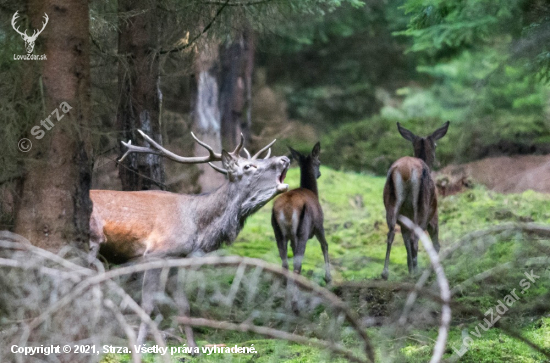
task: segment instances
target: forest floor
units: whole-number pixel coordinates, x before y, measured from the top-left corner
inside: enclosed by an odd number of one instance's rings
[[[506,327],[550,351],[550,314],[547,308],[550,295],[550,242],[512,228],[515,223],[533,222],[550,225],[550,195],[529,191],[513,194],[503,194],[490,190],[479,184],[463,192],[441,199],[439,205],[440,241],[443,252],[469,233],[508,223],[512,229],[502,233],[486,235],[482,238],[466,238],[464,245],[442,262],[453,293],[453,316],[445,358],[455,362],[459,358],[454,349],[459,350],[465,336],[471,336],[469,347],[459,362],[547,362],[548,358],[506,333]],[[385,322],[395,322],[403,307],[406,295],[388,291],[372,290],[366,301],[358,301],[345,292],[345,282],[358,282],[379,279],[385,255],[387,230],[382,195],[385,178],[322,168],[322,175],[319,181],[320,198],[325,214],[325,226],[331,261],[333,284],[330,289],[345,300],[362,316],[369,316],[379,320],[366,330],[376,348],[377,360],[385,362],[427,362],[430,358],[438,331],[438,320],[423,315],[438,315],[439,308],[425,299],[417,300],[418,315],[412,315],[410,325],[401,336],[385,326]],[[238,354],[203,355],[194,358],[172,356],[174,362],[230,361],[235,362],[302,362],[341,361],[321,349],[284,342],[243,333],[229,333],[204,329],[197,332],[198,345],[222,343],[229,345],[248,346],[254,344],[258,352],[254,356]],[[279,265],[280,261],[270,221],[271,202],[250,218],[235,243],[225,249],[224,254],[254,257]],[[540,277],[503,316],[497,326],[485,331],[476,328],[483,319],[469,312],[468,308],[474,308],[482,314],[499,303],[525,278],[525,273],[532,271]],[[303,275],[321,285],[325,285],[323,259],[319,243],[313,239],[308,242],[303,265]],[[405,249],[400,234],[397,233],[391,255],[389,282],[416,282],[408,274]],[[293,189],[298,186],[299,169],[293,168],[288,172],[287,181]],[[108,355],[103,358],[102,363],[125,362],[130,361],[130,356]],[[420,270],[430,265],[425,252],[420,245],[419,258]],[[149,355],[144,361],[157,361],[155,357]],[[358,341],[343,342],[351,346]]]
[[[450,176],[452,180],[458,181],[464,178],[470,178],[475,182],[484,185],[489,189],[502,193],[520,193],[527,190],[531,190],[543,193],[550,193],[550,159],[550,155],[516,155],[514,156],[503,156],[486,158],[465,164],[453,165],[446,166],[438,173],[441,175],[446,175]]]

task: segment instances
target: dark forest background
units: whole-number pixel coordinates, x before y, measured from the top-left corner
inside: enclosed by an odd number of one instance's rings
[[[403,0],[343,1],[143,1],[92,2],[80,9],[72,1],[3,1],[0,8],[1,123],[0,185],[3,191],[2,228],[25,230],[28,226],[17,227],[17,217],[41,200],[52,198],[37,191],[46,185],[62,185],[74,195],[92,187],[134,190],[157,188],[181,192],[205,191],[219,183],[219,176],[204,166],[193,168],[165,164],[157,157],[130,156],[129,163],[116,166],[115,159],[122,154],[120,140],[142,143],[135,131],[140,128],[175,151],[191,156],[195,149],[189,134],[191,130],[216,147],[232,148],[242,131],[251,150],[275,137],[279,139],[274,148],[275,153],[286,153],[286,144],[304,148],[319,139],[323,144],[323,162],[332,168],[384,174],[394,159],[409,152],[408,147],[393,130],[397,121],[417,130],[429,130],[450,119],[449,142],[437,151],[441,165],[470,161],[488,156],[549,152],[550,136],[547,83],[549,76],[548,27],[549,5],[543,1],[506,0],[430,1]],[[17,23],[23,29],[40,29],[44,13],[53,7],[74,10],[75,14],[50,17],[49,23],[37,40],[34,54],[48,54],[48,61],[14,61],[14,54],[24,54],[23,40],[9,25],[14,12],[22,14]],[[28,134],[61,103],[73,100],[75,111],[39,141]],[[35,142],[30,153],[21,153],[16,144],[24,136]],[[50,165],[63,154],[75,162],[54,166]],[[81,28],[67,28],[67,17]],[[72,43],[80,30],[76,54]]]

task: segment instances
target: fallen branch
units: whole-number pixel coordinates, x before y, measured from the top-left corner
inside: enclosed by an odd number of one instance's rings
[[[439,257],[437,252],[434,248],[431,240],[421,228],[406,217],[400,215],[398,218],[400,222],[416,234],[419,238],[427,252],[431,262],[433,269],[436,274],[437,279],[440,290],[441,299],[443,302],[441,316],[441,322],[437,340],[435,344],[433,354],[430,363],[436,363],[440,362],[445,350],[451,318],[450,298],[451,296],[448,282],[443,269],[440,263]]]

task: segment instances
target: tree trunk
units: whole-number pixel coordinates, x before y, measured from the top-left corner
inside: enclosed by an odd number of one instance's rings
[[[220,59],[222,64],[221,69],[220,100],[221,120],[222,140],[224,145],[229,148],[235,147],[240,138],[240,134],[243,133],[246,142],[250,142],[251,124],[251,97],[252,77],[254,61],[254,44],[252,31],[247,27],[236,39],[229,43],[222,46]]]
[[[218,44],[212,41],[203,47],[200,47],[196,56],[195,65],[196,88],[194,104],[193,121],[193,131],[198,138],[208,144],[218,153],[221,149],[221,135],[219,103],[218,68]],[[224,179],[223,175],[217,172],[207,164],[197,164],[200,170],[200,174],[198,182],[202,192],[208,192],[213,190],[220,186]],[[206,151],[201,145],[195,144],[195,155],[205,155]]]
[[[119,0],[119,14],[126,14],[131,11],[138,13],[128,19],[122,17],[119,24],[118,52],[123,58],[119,62],[118,78],[120,98],[117,115],[117,127],[120,132],[118,140],[121,147],[121,155],[125,152],[124,147],[120,144],[121,140],[125,141],[132,140],[133,145],[148,146],[138,134],[136,130],[140,129],[162,145],[162,137],[160,119],[160,106],[162,97],[159,85],[159,59],[156,53],[159,40],[159,26],[156,9],[146,0]],[[119,164],[119,176],[121,180],[123,190],[147,190],[157,187],[164,190],[165,173],[160,156],[151,154],[133,154],[129,155],[123,163]]]
[[[41,63],[45,96],[46,118],[37,124],[45,134],[39,139],[35,136],[32,140],[33,146],[27,157],[25,164],[26,172],[22,186],[21,199],[17,209],[14,231],[26,237],[35,245],[55,252],[70,242],[87,251],[89,235],[89,218],[92,206],[89,196],[92,166],[90,159],[91,145],[89,138],[90,114],[89,80],[90,76],[89,23],[88,2],[72,0],[46,0],[32,3],[41,10],[32,14],[32,25],[38,29],[42,24],[44,12],[50,17],[46,29],[39,37],[43,42],[47,59]],[[34,54],[43,54],[39,47],[34,50]]]

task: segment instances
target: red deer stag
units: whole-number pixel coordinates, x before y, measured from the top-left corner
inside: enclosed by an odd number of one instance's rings
[[[204,163],[208,162],[213,168],[227,176],[227,181],[215,191],[199,195],[184,195],[161,191],[140,191],[132,192],[101,190],[93,190],[89,193],[94,204],[90,222],[92,257],[99,249],[106,258],[120,262],[154,257],[159,258],[181,257],[211,252],[220,248],[221,244],[234,241],[248,217],[278,194],[288,190],[288,185],[283,183],[290,161],[286,156],[269,158],[271,146],[275,140],[251,157],[245,148],[246,158],[240,156],[244,141],[242,137],[240,143],[233,152],[215,153],[211,147],[202,142],[192,135],[196,142],[207,149],[209,155],[202,157],[182,157],[168,151],[138,129],[143,138],[147,140],[151,147],[141,147],[123,143],[129,149],[121,159],[132,152],[158,154],[183,164]],[[149,270],[143,275],[142,306],[149,315],[154,307],[153,295],[159,283],[160,270]],[[144,341],[146,334],[146,325],[142,322],[138,336],[138,345]],[[196,346],[190,328],[185,327],[189,346]],[[212,165],[211,161],[221,161],[223,168]],[[268,154],[263,160],[258,157],[267,150]]]
[[[323,212],[319,202],[317,180],[321,175],[319,168],[320,143],[318,142],[314,147],[310,155],[304,156],[295,150],[289,147],[293,157],[299,163],[301,174],[300,188],[287,192],[276,199],[273,206],[271,219],[283,268],[288,269],[287,243],[289,238],[294,256],[294,272],[300,274],[307,241],[315,235],[321,245],[325,263],[325,279],[328,284],[331,280],[328,251],[328,245],[325,237],[323,223]]]
[[[383,279],[387,279],[389,275],[388,268],[391,248],[395,233],[395,224],[399,223],[406,249],[409,274],[416,273],[418,245],[418,237],[396,220],[400,214],[407,217],[424,230],[427,230],[437,252],[439,252],[438,229],[437,196],[434,182],[431,177],[430,170],[435,160],[436,141],[446,135],[449,124],[448,120],[442,127],[433,132],[430,136],[424,137],[417,136],[397,123],[398,130],[402,136],[413,144],[415,157],[403,157],[394,162],[389,169],[383,195],[386,212],[386,218],[389,231],[387,237],[387,249],[383,271],[381,275]]]

